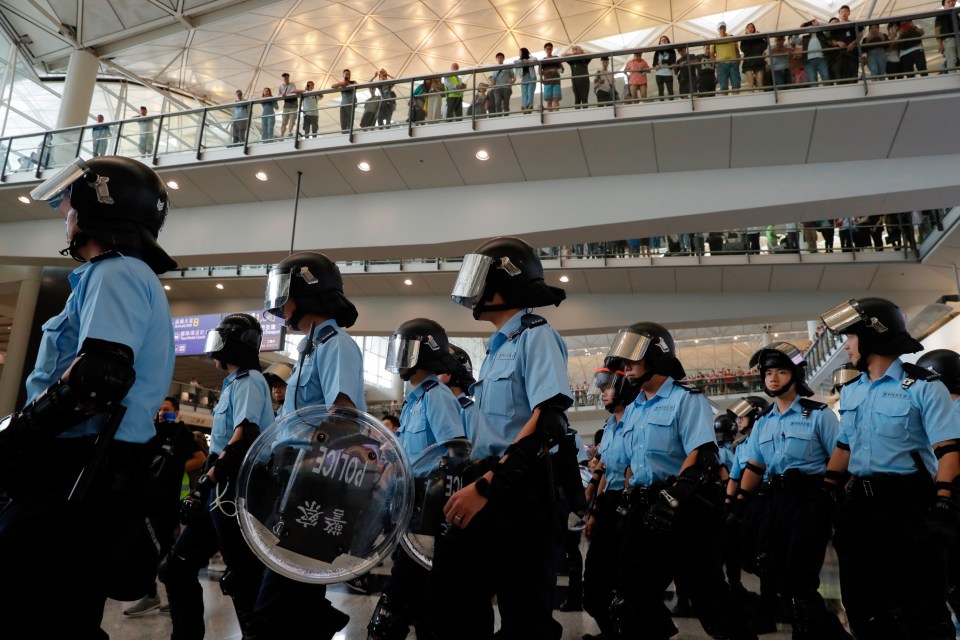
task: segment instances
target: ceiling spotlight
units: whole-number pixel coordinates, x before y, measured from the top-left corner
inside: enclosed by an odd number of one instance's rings
[[[738,341],[739,340],[739,336],[734,336],[734,341]]]
[[[28,197],[24,196],[19,196],[18,199],[21,203],[28,204],[30,203],[30,199]]]
[[[370,164],[365,161],[361,161],[357,166],[359,170],[366,172],[370,171],[371,167]]]
[[[262,171],[255,173],[255,177],[259,180],[262,181],[267,181],[268,177],[266,173]]]
[[[479,150],[475,155],[478,160],[485,161],[489,159],[489,155],[487,151],[483,150]]]
[[[559,279],[560,282],[565,283],[569,282],[569,277],[565,275],[561,275]]]
[[[413,283],[414,282],[410,279],[405,279],[403,282],[404,285],[411,286]]]
[[[695,344],[699,344],[699,339],[695,339]]]
[[[224,285],[222,283],[218,283],[215,285],[218,290],[222,290],[224,289]]]
[[[179,189],[179,184],[175,181],[167,181],[167,185],[170,189],[177,190]]]
[[[171,289],[170,285],[164,285],[163,287],[165,291],[170,291]]]
[[[779,337],[779,333],[774,333],[774,337],[776,338]]]

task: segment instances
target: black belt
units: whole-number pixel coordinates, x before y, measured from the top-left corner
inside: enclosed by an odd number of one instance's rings
[[[902,495],[917,492],[923,492],[934,485],[932,480],[917,473],[911,474],[877,474],[872,476],[860,477],[853,480],[848,490],[850,496],[860,498],[888,497],[892,495]]]
[[[788,471],[787,473],[772,475],[765,479],[764,485],[771,491],[796,491],[813,490],[817,489],[821,486],[823,479],[823,475],[814,475]]]

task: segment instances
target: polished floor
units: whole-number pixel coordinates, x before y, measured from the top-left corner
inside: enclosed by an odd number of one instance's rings
[[[169,638],[172,628],[169,615],[155,611],[136,618],[128,618],[121,613],[130,604],[108,600],[102,626],[113,640],[157,640]],[[206,614],[206,640],[239,640],[241,636],[229,599],[221,594],[218,584],[202,572]],[[332,585],[328,590],[328,597],[336,607],[350,615],[352,621],[344,630],[335,636],[335,640],[365,640],[367,636],[365,628],[380,594],[363,595],[352,592],[343,585]],[[597,634],[599,629],[587,613],[554,611],[554,616],[564,627],[564,640],[580,640],[584,633]],[[838,606],[836,563],[831,549],[821,575],[823,584],[821,591],[829,604]],[[680,631],[675,640],[709,640],[710,636],[705,633],[695,619],[677,618],[675,622]],[[790,627],[781,624],[777,632],[761,635],[762,640],[790,640]],[[757,590],[757,581],[752,575],[744,574],[744,582],[748,589]],[[389,573],[388,565],[377,569],[374,573],[383,574]],[[560,576],[559,583],[566,584],[566,578]],[[416,637],[412,629],[409,638]]]

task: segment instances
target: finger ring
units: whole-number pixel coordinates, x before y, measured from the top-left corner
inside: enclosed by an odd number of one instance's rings
[[[461,515],[457,515],[453,518],[457,521],[459,521],[463,519],[463,516]]]

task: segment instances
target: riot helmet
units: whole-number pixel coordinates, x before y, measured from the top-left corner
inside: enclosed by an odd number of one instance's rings
[[[717,444],[732,443],[737,431],[737,427],[733,418],[727,413],[721,413],[715,417],[713,425]]]
[[[872,298],[851,299],[824,313],[821,317],[828,329],[835,334],[855,334],[858,338],[859,360],[855,363],[859,371],[866,371],[870,354],[894,356],[922,351],[924,346],[908,334],[905,316],[896,304],[885,299]]]
[[[848,362],[833,371],[831,376],[832,382],[831,392],[838,394],[843,387],[859,378],[861,373],[853,363]]]
[[[917,360],[917,365],[930,370],[938,374],[950,393],[956,395],[960,394],[960,353],[947,349],[939,349],[926,353]]]
[[[450,373],[450,381],[448,386],[457,386],[465,391],[476,382],[472,372],[473,371],[472,362],[467,352],[459,346],[451,343],[449,346],[449,352],[458,365]]]
[[[815,394],[805,382],[806,363],[803,354],[796,346],[787,342],[779,341],[768,344],[753,354],[749,362],[750,368],[758,367],[765,393],[771,397],[778,397],[787,392],[791,387],[795,387],[798,394],[805,397],[809,397]],[[791,370],[791,382],[775,392],[768,389],[765,381],[766,371],[772,368]]]
[[[56,210],[66,197],[76,214],[77,233],[70,239],[69,246],[61,251],[61,255],[69,255],[78,261],[83,262],[78,250],[92,239],[106,248],[128,253],[143,260],[154,272],[160,274],[176,268],[177,264],[159,245],[157,240],[168,213],[169,201],[165,184],[153,170],[139,161],[119,156],[106,156],[84,161],[79,157],[30,192],[33,200],[46,202]]]
[[[769,403],[766,399],[754,395],[750,395],[736,401],[728,407],[727,412],[735,422],[740,418],[744,418],[748,419],[747,426],[737,428],[741,434],[749,434],[758,416],[762,413],[769,407]]]
[[[633,385],[629,383],[623,370],[623,359],[611,358],[604,366],[595,370],[594,377],[594,385],[602,394],[608,387],[613,389],[613,397],[610,402],[604,404],[604,408],[610,413],[614,413],[618,406],[625,407],[634,401],[639,392],[639,386]]]
[[[438,322],[424,318],[417,318],[402,323],[395,331],[388,343],[385,368],[392,373],[398,373],[404,381],[408,381],[416,370],[421,369],[440,374],[450,372],[459,365],[450,353],[449,342],[444,329]]]
[[[225,370],[228,363],[244,369],[253,369],[260,370],[259,351],[262,338],[262,329],[258,321],[251,314],[237,313],[223,317],[216,328],[210,330],[207,334],[204,352],[210,357],[219,361]]]
[[[451,297],[455,302],[472,310],[476,320],[482,312],[546,306],[558,306],[567,297],[563,289],[546,285],[541,262],[535,249],[519,238],[507,237],[498,237],[483,243],[472,253],[465,256],[452,291]],[[501,295],[504,303],[495,305],[490,303],[496,293]]]
[[[282,362],[275,362],[268,367],[263,373],[264,377],[267,381],[271,389],[277,386],[286,386],[293,370],[289,364]]]
[[[675,344],[672,336],[666,328],[654,322],[639,322],[619,331],[607,354],[605,363],[617,358],[627,361],[643,361],[646,369],[645,375],[631,380],[631,384],[639,386],[657,374],[671,377],[675,380],[680,380],[687,376],[677,356]]]
[[[289,298],[294,300],[297,307],[286,322],[288,328],[298,330],[300,321],[308,314],[314,314],[334,319],[339,327],[348,328],[355,323],[358,315],[356,308],[344,295],[342,278],[337,265],[323,254],[312,252],[303,252],[289,256],[269,271],[265,297],[264,310],[279,319],[283,318],[283,307]]]

